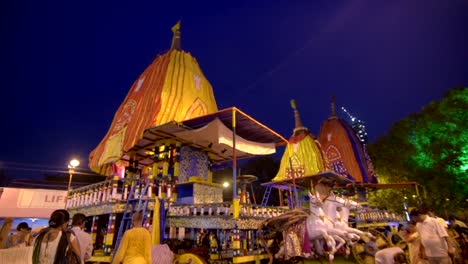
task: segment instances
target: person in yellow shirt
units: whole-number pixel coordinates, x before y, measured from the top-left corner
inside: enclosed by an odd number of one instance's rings
[[[112,264],[152,264],[151,251],[151,236],[149,232],[146,228],[142,227],[143,216],[141,212],[135,212],[132,218],[132,224],[133,228],[127,230],[124,234],[121,242],[112,262]]]

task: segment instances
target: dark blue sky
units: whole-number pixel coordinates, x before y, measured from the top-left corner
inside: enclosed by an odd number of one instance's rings
[[[288,138],[294,126],[289,100],[295,98],[305,124],[316,134],[322,121],[328,117],[330,96],[335,94],[338,106],[343,106],[365,122],[371,140],[385,133],[392,123],[430,102],[441,98],[445,91],[458,84],[468,86],[468,1],[459,0],[329,1],[202,1],[44,1],[18,1],[0,2],[0,19],[1,45],[0,54],[1,120],[0,161],[40,164],[53,167],[65,167],[71,157],[78,156],[85,164],[89,153],[105,135],[115,112],[132,84],[155,57],[169,48],[172,36],[171,27],[182,18],[182,48],[194,55],[212,86],[220,109],[235,105]]]

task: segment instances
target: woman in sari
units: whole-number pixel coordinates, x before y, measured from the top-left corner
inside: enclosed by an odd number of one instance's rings
[[[66,230],[70,218],[69,213],[65,210],[61,209],[53,212],[49,220],[49,227],[42,231],[36,238],[34,242],[33,260],[33,264],[56,264],[67,263],[66,256],[67,251],[70,246],[74,253],[80,256],[80,250],[76,239],[73,234]]]

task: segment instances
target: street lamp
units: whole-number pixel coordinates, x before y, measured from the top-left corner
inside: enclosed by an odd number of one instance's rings
[[[80,162],[76,159],[72,159],[69,163],[68,167],[69,169],[69,179],[68,188],[68,192],[70,192],[71,188],[72,177],[74,172],[75,172],[74,170],[78,165],[79,167]]]

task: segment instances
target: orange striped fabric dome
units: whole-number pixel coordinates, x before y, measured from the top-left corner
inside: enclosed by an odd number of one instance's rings
[[[115,166],[123,167],[120,160],[125,151],[129,150],[142,136],[144,131],[151,127],[167,123],[171,121],[182,121],[218,111],[211,84],[206,78],[200,68],[196,59],[187,52],[180,50],[180,38],[179,23],[173,28],[174,38],[170,50],[164,54],[157,56],[133,84],[124,100],[116,112],[110,128],[107,133],[95,149],[89,155],[89,167],[95,172],[109,176],[115,174]]]
[[[376,178],[374,168],[365,148],[350,125],[336,116],[334,112],[334,106],[332,106],[332,116],[327,120],[322,123],[318,137],[318,140],[327,159],[330,167],[337,173],[347,177],[353,181],[363,183],[376,182]]]

